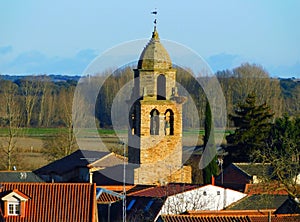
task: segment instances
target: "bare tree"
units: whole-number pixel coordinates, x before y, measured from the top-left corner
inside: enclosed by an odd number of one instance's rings
[[[50,102],[49,100],[51,99],[50,95],[50,84],[51,86],[50,78],[47,76],[39,76],[37,79],[38,82],[39,80],[40,91],[39,89],[40,98],[39,107],[38,122],[38,126],[41,126],[45,124],[46,120],[45,115],[46,117],[47,106]],[[48,101],[46,104],[46,100]]]
[[[76,141],[75,136],[73,129],[72,114],[72,107],[74,88],[70,87],[61,89],[59,96],[60,108],[59,112],[62,115],[61,120],[64,126],[61,130],[61,132],[52,136],[53,137],[44,141],[44,149],[43,153],[47,155],[48,159],[51,161],[58,159],[70,154],[78,148]]]
[[[27,78],[23,80],[22,80],[20,84],[21,90],[20,90],[23,96],[24,102],[24,108],[25,122],[25,126],[29,128],[30,124],[33,108],[37,99],[37,98],[34,91],[35,91],[33,86],[31,78]]]
[[[14,165],[19,162],[15,159],[17,158],[16,142],[17,138],[21,125],[21,109],[17,92],[17,85],[9,81],[3,81],[1,85],[1,89],[3,97],[1,97],[1,101],[2,112],[4,116],[4,120],[6,121],[7,131],[7,135],[1,138],[0,145],[1,151],[1,155],[5,161],[3,163],[3,167],[8,170],[11,170]]]

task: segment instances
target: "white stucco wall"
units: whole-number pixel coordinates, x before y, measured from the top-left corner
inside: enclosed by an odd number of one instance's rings
[[[236,191],[229,189],[224,189],[224,188],[212,185],[208,185],[198,188],[168,197],[163,206],[159,214],[176,214],[184,212],[188,210],[221,210],[226,207],[235,202],[246,196],[246,194]]]

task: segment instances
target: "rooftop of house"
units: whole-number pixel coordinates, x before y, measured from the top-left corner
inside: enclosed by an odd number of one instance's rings
[[[123,164],[125,160],[126,164],[127,162],[127,158],[124,159],[124,157],[120,155],[113,153],[108,153],[108,154],[102,157],[87,165],[90,168],[97,168],[101,169],[102,168],[111,167],[117,165]]]
[[[246,184],[245,187],[244,193],[245,193],[249,195],[260,194],[264,194],[283,195],[288,195],[288,193],[285,189],[283,185],[276,183],[273,182],[273,183],[268,184],[264,183],[250,184]]]
[[[116,202],[124,199],[124,195],[110,190],[103,188],[99,187],[97,188],[96,189],[96,195],[97,203],[100,204],[104,204]]]
[[[171,183],[164,186],[159,186],[151,187],[134,192],[128,194],[128,196],[132,196],[149,197],[153,197],[160,198],[170,196],[190,190],[200,187],[198,186],[200,185],[186,184]]]
[[[288,198],[288,195],[282,195],[262,194],[257,194],[253,195],[250,195],[245,197],[239,201],[226,208],[229,210],[255,210],[272,209],[276,209],[282,205]]]
[[[90,164],[100,159],[109,154],[111,153],[109,152],[104,152],[85,150],[80,150],[80,149],[67,156],[53,162],[34,171],[34,173],[39,174],[37,175],[48,174],[54,172],[57,174],[61,175],[75,168],[83,167],[87,167]]]
[[[238,213],[235,215],[182,215],[161,215],[159,219],[157,220],[160,222],[211,222],[209,221],[218,222],[266,222],[270,221],[275,222],[299,222],[300,218],[300,215],[271,215],[269,221],[269,216],[267,215],[241,215]]]
[[[272,171],[272,167],[270,164],[254,163],[233,163],[233,165],[234,165],[244,172],[248,175],[252,177],[253,176],[263,176],[267,175],[269,176],[271,175],[273,170]]]
[[[34,173],[30,171],[0,171],[0,183],[5,182],[44,182],[43,180]]]
[[[216,184],[229,188],[234,189],[240,191],[244,191],[245,187],[245,185],[251,183],[256,182],[258,181],[254,181],[255,179],[255,175],[258,180],[263,176],[270,176],[272,172],[272,168],[269,164],[251,163],[231,163],[215,178]]]
[[[153,187],[155,187],[155,185],[125,185],[126,194],[128,194],[142,190]],[[103,185],[99,186],[99,188],[103,188],[109,190],[120,193],[121,192],[123,192],[124,186],[122,185]]]
[[[37,221],[41,222],[56,221],[64,222],[73,221],[95,221],[96,205],[96,185],[90,184],[54,183],[1,183],[1,188],[0,193],[3,194],[14,191],[21,193],[29,197],[25,204],[25,215],[22,220],[17,216],[10,216],[6,217],[5,221],[13,222],[15,221]],[[2,212],[4,207],[4,202],[0,200]],[[4,216],[1,214],[0,218]]]

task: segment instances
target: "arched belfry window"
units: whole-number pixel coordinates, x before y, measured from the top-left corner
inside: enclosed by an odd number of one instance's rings
[[[172,110],[170,109],[168,109],[165,113],[165,135],[174,135],[174,114]]]
[[[166,98],[166,79],[165,75],[161,74],[160,74],[157,79],[157,100],[165,100]]]
[[[150,119],[151,117],[150,124],[150,135],[159,135],[159,114],[158,110],[154,109],[150,112]]]

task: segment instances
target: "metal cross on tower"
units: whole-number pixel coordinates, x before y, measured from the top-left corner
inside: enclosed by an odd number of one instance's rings
[[[156,17],[158,13],[156,7],[155,10],[150,13],[153,14],[155,16],[154,19],[154,25],[156,28],[157,21],[157,17]]]

